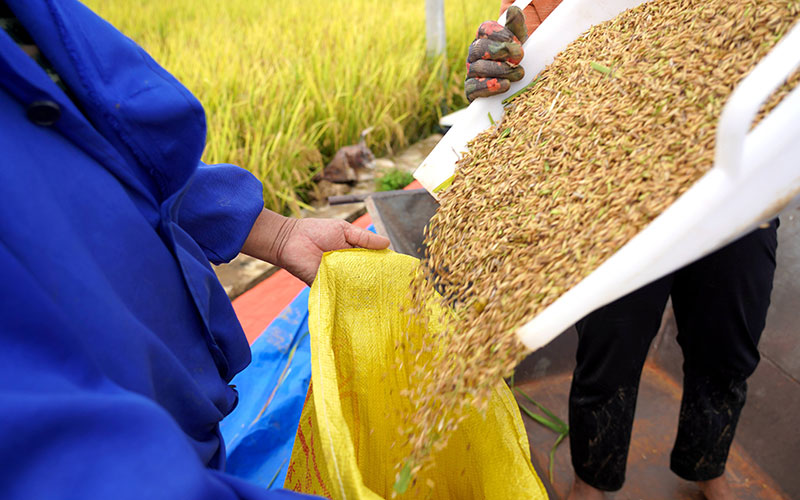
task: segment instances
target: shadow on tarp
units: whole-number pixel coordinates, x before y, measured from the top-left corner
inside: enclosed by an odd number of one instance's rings
[[[226,472],[264,487],[277,489],[283,487],[300,417],[311,377],[310,348],[308,329],[308,301],[309,289],[307,286],[267,328],[251,346],[252,363],[232,380],[239,393],[239,402],[237,408],[223,420],[220,427],[227,447],[227,461]]]

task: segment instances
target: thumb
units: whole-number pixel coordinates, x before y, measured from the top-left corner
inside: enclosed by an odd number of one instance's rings
[[[521,9],[515,6],[512,6],[508,8],[506,15],[506,22],[505,27],[511,31],[517,38],[522,45],[528,38],[528,34],[525,22],[525,17]]]
[[[353,246],[368,249],[384,249],[388,247],[390,243],[388,239],[384,237],[350,224],[349,224],[344,228],[344,233],[347,243]]]

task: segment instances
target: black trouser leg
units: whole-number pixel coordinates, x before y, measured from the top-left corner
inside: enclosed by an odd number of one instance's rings
[[[684,352],[684,396],[682,402],[678,435],[672,455],[672,470],[689,481],[710,479],[722,473],[746,392],[746,379],[754,370],[759,358],[757,343],[764,326],[775,265],[777,220],[766,229],[759,229],[709,256],[608,305],[592,313],[577,324],[579,338],[577,360],[569,401],[570,439],[573,467],[580,478],[598,489],[613,491],[622,487],[641,370],[650,344],[657,331],[668,295],[672,293],[679,333],[678,340]]]
[[[650,343],[658,331],[671,286],[673,276],[667,276],[591,313],[576,325],[579,337],[576,369],[573,377],[569,400],[570,446],[574,472],[588,484],[602,490],[613,491],[621,488],[625,477],[625,470],[640,376]]]
[[[747,387],[746,380],[754,371],[760,358],[757,345],[765,324],[774,274],[777,243],[777,219],[768,228],[756,230],[733,243],[675,273],[672,296],[678,330],[678,341],[684,353],[684,390],[681,407],[678,432],[671,456],[671,469],[682,478],[693,481],[708,480],[722,475],[741,411],[744,405]]]

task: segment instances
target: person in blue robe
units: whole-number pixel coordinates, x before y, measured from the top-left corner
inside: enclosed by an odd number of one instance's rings
[[[204,111],[195,97],[133,42],[76,0],[0,0],[0,183],[0,499],[276,499],[305,497],[287,491],[267,491],[225,473],[225,448],[218,424],[237,405],[237,392],[228,382],[250,362],[249,346],[228,299],[209,263],[227,262],[241,251],[281,266],[310,284],[324,251],[354,247],[385,248],[389,241],[341,221],[287,218],[263,209],[262,184],[244,169],[229,164],[205,165],[201,161],[206,131]]]

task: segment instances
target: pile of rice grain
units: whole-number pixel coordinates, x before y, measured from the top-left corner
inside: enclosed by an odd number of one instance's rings
[[[483,407],[498,377],[508,377],[527,353],[514,332],[604,262],[713,166],[715,127],[723,105],[737,83],[755,66],[800,17],[800,0],[652,0],[594,27],[566,48],[523,93],[509,103],[503,121],[474,139],[458,164],[452,185],[441,195],[441,206],[432,219],[426,239],[428,255],[411,291],[419,305],[429,298],[431,283],[445,292],[447,304],[454,307],[453,317],[441,335],[427,339],[424,346],[405,346],[429,353],[441,348],[441,354],[417,370],[415,389],[405,395],[419,406],[403,432],[415,451],[404,467],[413,474],[426,464],[458,424],[466,404]],[[769,101],[773,107],[799,78],[797,74]]]

